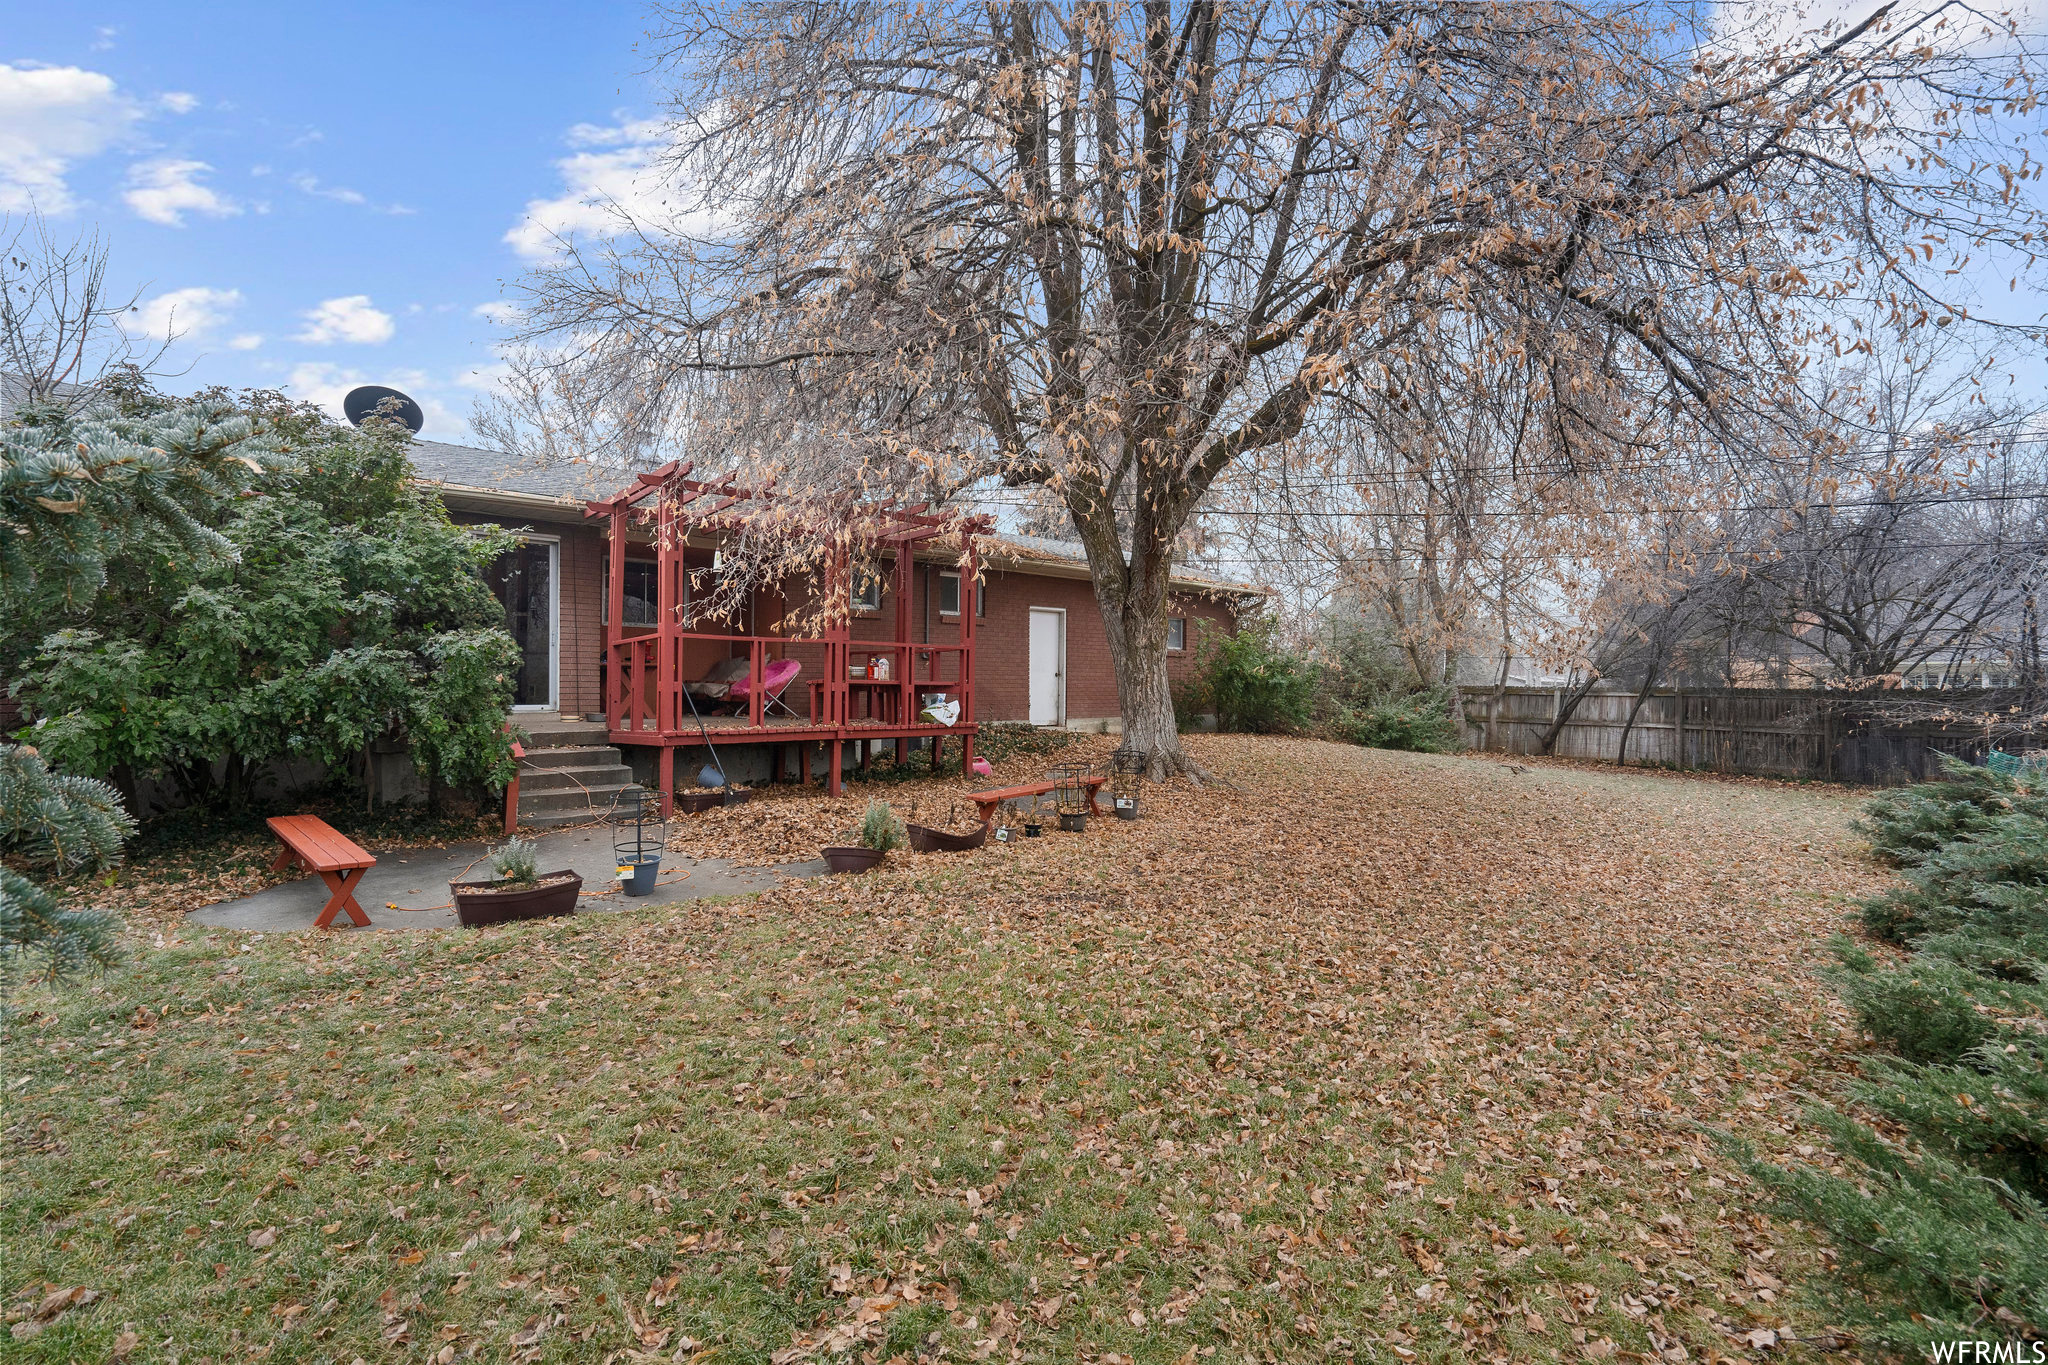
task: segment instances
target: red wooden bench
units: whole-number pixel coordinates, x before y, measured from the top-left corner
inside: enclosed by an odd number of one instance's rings
[[[1048,781],[971,793],[966,798],[976,803],[983,825],[990,824],[996,807],[1005,801],[1029,796],[1033,797],[1055,791],[1056,784]],[[1099,802],[1100,789],[1107,780],[1105,776],[1091,775],[1083,779],[1087,787],[1090,808],[1097,815],[1107,814]]]
[[[313,927],[326,930],[338,911],[346,911],[354,925],[368,927],[371,921],[353,896],[365,870],[374,865],[377,858],[315,816],[295,815],[268,818],[268,827],[286,845],[272,865],[272,871],[281,871],[296,862],[321,876],[332,894]]]

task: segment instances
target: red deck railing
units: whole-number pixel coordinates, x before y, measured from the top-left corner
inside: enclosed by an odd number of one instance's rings
[[[732,733],[732,720],[744,717],[744,729],[768,732],[794,729],[873,729],[953,732],[973,728],[972,645],[834,640],[822,637],[742,636],[702,632],[669,632],[627,637],[606,645],[606,711],[610,728],[643,742],[695,737],[698,716],[719,718],[722,732]],[[703,665],[685,669],[686,641],[707,641],[727,646],[729,659],[744,651],[748,664],[743,712],[728,699],[696,698],[694,714],[685,688],[702,681]],[[772,697],[764,685],[771,665],[799,650],[817,655]],[[952,726],[940,726],[922,716],[926,705],[941,698],[958,699],[961,711]],[[670,668],[661,669],[662,650],[669,650]]]

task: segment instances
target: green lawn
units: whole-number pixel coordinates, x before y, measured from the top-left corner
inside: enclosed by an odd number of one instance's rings
[[[1843,828],[1852,802],[1838,792],[1410,756],[1292,741],[1207,738],[1199,752],[1236,786],[1155,793],[1148,819],[963,855],[897,855],[883,872],[792,887],[767,896],[471,932],[252,938],[187,928],[101,982],[21,995],[6,1052],[1,1275],[15,1359],[201,1361],[995,1359],[1188,1361],[1742,1356],[1748,1330],[1817,1335],[1796,1291],[1820,1254],[1797,1229],[1774,1222],[1704,1128],[1733,1128],[1772,1152],[1808,1144],[1799,1099],[1841,1067],[1840,1012],[1814,973],[1844,900],[1869,879]]]

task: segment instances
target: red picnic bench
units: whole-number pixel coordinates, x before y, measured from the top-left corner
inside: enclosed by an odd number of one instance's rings
[[[995,808],[1004,801],[1029,796],[1033,797],[1054,791],[1057,783],[1047,781],[967,794],[967,798],[977,805],[982,823],[986,826],[991,823]],[[1099,801],[1100,789],[1107,780],[1105,776],[1089,775],[1083,779],[1087,787],[1090,810],[1098,815],[1106,814]]]
[[[354,892],[365,871],[376,863],[376,858],[316,816],[297,815],[268,818],[268,827],[286,845],[272,865],[272,871],[281,871],[296,862],[321,876],[332,894],[313,927],[326,930],[338,911],[346,911],[354,925],[368,927],[371,921],[355,899]]]

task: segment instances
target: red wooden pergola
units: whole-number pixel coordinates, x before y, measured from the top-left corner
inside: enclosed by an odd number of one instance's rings
[[[926,504],[846,503],[818,580],[809,586],[826,606],[820,632],[806,636],[745,634],[691,629],[685,613],[689,575],[706,569],[687,560],[692,548],[702,552],[767,517],[784,514],[771,485],[749,490],[725,480],[691,478],[692,465],[671,462],[606,499],[587,503],[587,517],[608,519],[611,550],[607,586],[605,701],[611,743],[655,747],[664,815],[673,807],[675,748],[702,744],[701,726],[713,743],[797,745],[801,772],[808,776],[808,746],[815,741],[828,750],[828,790],[841,793],[844,742],[860,741],[863,764],[874,740],[894,739],[900,763],[914,738],[933,737],[935,756],[946,735],[960,736],[963,767],[972,760],[975,734],[973,586],[978,576],[976,537],[993,529],[988,517],[932,514]],[[910,604],[917,546],[957,535],[960,592],[954,642],[912,641]],[[856,638],[850,605],[852,547],[845,527],[879,559],[893,555],[896,605],[893,639]],[[744,714],[694,715],[684,688],[699,681],[687,659],[722,648],[727,659],[747,658]],[[626,547],[637,532],[651,542],[655,557],[655,625],[632,635],[625,623]],[[960,713],[951,725],[936,724],[923,712],[938,699],[957,700]],[[788,673],[793,658],[801,670],[770,697],[766,685]]]

